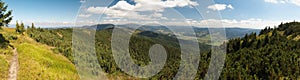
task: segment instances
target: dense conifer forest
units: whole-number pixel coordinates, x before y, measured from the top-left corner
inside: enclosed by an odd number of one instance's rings
[[[227,45],[227,54],[225,66],[221,75],[221,79],[299,79],[300,71],[299,67],[300,65],[300,56],[299,52],[300,44],[299,40],[300,38],[299,32],[300,28],[300,22],[291,22],[289,23],[283,23],[278,26],[274,28],[268,27],[264,29],[258,34],[255,33],[247,34],[244,37],[231,39],[225,45]],[[175,76],[179,66],[180,56],[180,51],[179,47],[178,40],[168,36],[147,31],[138,31],[141,33],[135,35],[131,38],[130,47],[131,57],[136,60],[136,64],[143,65],[147,65],[150,60],[147,52],[150,47],[155,44],[163,44],[167,50],[168,54],[168,59],[166,64],[163,70],[158,74],[151,78],[154,79],[170,79]],[[62,54],[69,58],[72,62],[72,52],[71,48],[72,42],[71,35],[72,37],[72,29],[51,29],[29,28],[27,31],[28,35],[37,41],[55,47],[53,50]],[[96,46],[99,62],[104,71],[110,74],[123,73],[120,69],[118,69],[113,59],[110,46],[111,42],[110,42],[112,30],[114,28],[107,28],[105,29],[97,30],[96,37]],[[210,59],[210,50],[209,50],[211,46],[199,43],[201,46],[201,50],[206,50],[201,53],[201,59],[198,72],[198,78],[200,79],[204,77],[207,71]],[[150,36],[147,34],[155,34],[157,35]],[[143,45],[145,47],[139,47]]]

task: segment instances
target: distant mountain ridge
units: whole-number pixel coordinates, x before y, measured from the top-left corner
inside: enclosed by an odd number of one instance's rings
[[[111,28],[115,28],[113,27],[118,26],[124,28],[131,29],[130,27],[132,26],[139,27],[138,30],[145,31],[151,31],[156,33],[165,34],[167,35],[172,33],[172,31],[166,27],[164,26],[150,25],[146,25],[130,24],[122,25],[106,24],[96,24],[98,25],[86,26],[81,27],[84,28],[100,30]],[[224,28],[225,31],[226,33],[226,38],[229,39],[240,37],[242,37],[247,34],[254,33],[259,33],[260,31],[260,29],[241,28]],[[205,28],[193,27],[194,30],[197,35],[197,37],[204,37],[209,36],[209,28]],[[183,26],[179,27],[180,26],[169,26],[177,29],[184,29],[189,26],[185,26],[187,27]],[[223,29],[223,28],[210,28],[213,29]],[[186,35],[190,35],[192,33],[186,33]],[[173,34],[172,36],[174,36]]]

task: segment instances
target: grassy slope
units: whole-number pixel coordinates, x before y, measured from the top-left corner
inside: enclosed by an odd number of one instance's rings
[[[19,38],[16,40],[9,40],[12,45],[17,48],[17,50],[19,54],[19,62],[18,79],[27,80],[38,80],[42,79],[59,80],[77,80],[80,78],[77,74],[75,66],[66,58],[63,56],[59,54],[55,54],[50,48],[50,47],[36,42],[30,38],[26,36],[17,34],[14,32],[15,30],[11,28],[4,28],[1,32],[3,33],[0,33],[5,35],[12,36],[16,36]],[[11,53],[9,56],[3,56],[3,55],[0,48],[0,76],[0,80],[5,79],[7,79],[9,66],[8,60],[9,61],[11,57]],[[8,51],[9,53],[13,50],[11,49],[7,50],[1,50],[4,51]]]
[[[19,53],[19,60],[20,66],[18,75],[18,79],[43,79],[60,80],[64,80],[68,79],[73,80],[79,79],[79,78],[76,72],[75,66],[63,56],[58,54],[54,54],[50,49],[47,49],[47,46],[40,45],[36,44],[29,43],[25,42],[27,43],[23,43],[17,46],[17,50]]]
[[[10,47],[6,47],[8,48],[0,48],[0,80],[4,80],[8,78],[9,65],[9,61],[12,57],[12,52],[13,54],[12,50],[14,50]],[[0,34],[3,34],[4,38],[5,37],[9,34],[11,33],[12,29],[6,28],[2,28],[4,29],[0,30]]]

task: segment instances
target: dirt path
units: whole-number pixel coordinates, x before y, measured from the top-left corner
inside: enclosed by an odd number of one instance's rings
[[[17,73],[19,65],[18,62],[18,54],[17,49],[14,49],[13,52],[14,52],[12,60],[10,62],[9,76],[8,80],[17,80]]]

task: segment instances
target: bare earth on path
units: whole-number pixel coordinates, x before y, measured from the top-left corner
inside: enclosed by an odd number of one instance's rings
[[[19,65],[18,64],[18,54],[17,49],[14,49],[13,52],[14,52],[12,60],[10,62],[9,76],[8,80],[17,80],[17,73]]]

